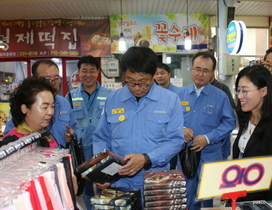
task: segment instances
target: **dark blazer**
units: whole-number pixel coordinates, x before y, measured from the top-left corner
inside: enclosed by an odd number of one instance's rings
[[[268,129],[263,132],[259,133],[258,132],[259,129],[262,122],[260,122],[256,127],[249,140],[246,146],[244,153],[243,158],[247,158],[257,156],[272,156],[272,129]],[[266,191],[262,191],[254,193],[248,193],[247,197],[240,198],[236,201],[241,201],[262,200],[272,200],[272,190],[270,187],[270,190]],[[240,128],[237,136],[233,145],[233,159],[235,159],[239,158],[240,151],[238,147],[238,143],[241,135],[244,128]]]

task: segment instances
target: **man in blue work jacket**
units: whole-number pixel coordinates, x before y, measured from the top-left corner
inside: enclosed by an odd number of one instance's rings
[[[175,93],[177,93],[180,88],[174,85],[170,82],[171,75],[171,71],[169,66],[166,64],[162,63],[158,63],[156,73],[154,78],[157,84]]]
[[[174,85],[170,82],[171,75],[171,71],[169,66],[166,64],[162,63],[158,63],[156,72],[154,77],[155,81],[158,85],[171,91],[175,93],[177,93],[180,88]],[[170,169],[176,169],[177,164],[178,156],[174,156],[170,162]]]
[[[147,170],[167,170],[170,166],[169,161],[180,151],[183,144],[183,116],[178,95],[155,84],[154,79],[157,66],[157,57],[151,49],[146,47],[130,47],[122,57],[121,68],[126,85],[110,94],[107,99],[105,105],[104,112],[94,133],[94,153],[97,153],[106,148],[127,161],[127,164],[120,169],[118,173],[124,177],[112,184],[114,186],[137,188],[142,190],[144,179],[144,172]],[[97,183],[98,188],[102,189],[110,185],[110,183],[103,184]]]
[[[55,110],[54,115],[48,127],[50,131],[53,135],[58,143],[62,148],[66,148],[66,142],[70,142],[71,137],[76,129],[76,122],[70,105],[68,101],[63,97],[57,94],[59,90],[60,86],[61,80],[58,67],[56,63],[49,59],[42,59],[44,60],[39,60],[35,62],[32,66],[32,77],[45,77],[56,90],[55,101]],[[12,119],[7,123],[4,133],[4,135],[15,126],[13,124]]]
[[[105,101],[107,96],[113,91],[100,85],[97,79],[99,71],[99,64],[97,59],[90,55],[80,58],[77,64],[79,77],[81,81],[80,87],[70,91],[66,96],[66,98],[70,103],[72,107],[75,118],[77,122],[77,139],[81,142],[83,150],[85,160],[87,160],[93,156],[93,133],[99,121],[104,107]],[[90,203],[90,199],[94,194],[93,186],[93,182],[89,181],[86,181],[86,186],[83,193],[84,202],[88,210],[94,209]]]
[[[180,89],[178,94],[181,100],[184,117],[184,141],[188,143],[197,151],[201,151],[201,158],[197,173],[194,178],[190,179],[186,178],[187,200],[187,208],[190,210],[200,210],[201,201],[196,201],[196,197],[200,176],[200,171],[203,163],[208,162],[219,161],[223,158],[221,146],[221,140],[227,137],[236,126],[236,118],[226,93],[210,84],[211,77],[214,73],[216,66],[216,61],[213,55],[208,52],[197,52],[192,59],[192,74],[193,84]],[[205,207],[212,207],[213,203],[212,200],[205,200],[203,203]]]

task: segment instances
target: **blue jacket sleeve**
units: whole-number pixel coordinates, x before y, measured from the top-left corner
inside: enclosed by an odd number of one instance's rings
[[[14,126],[12,119],[10,119],[6,124],[6,125],[3,135],[4,137],[12,128],[13,130]]]

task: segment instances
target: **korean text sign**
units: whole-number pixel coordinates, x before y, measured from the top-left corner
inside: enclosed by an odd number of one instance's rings
[[[178,45],[184,45],[184,41],[186,37],[186,32],[189,31],[190,37],[193,45],[197,46],[202,45],[207,47],[208,42],[209,24],[209,15],[201,14],[188,14],[188,27],[187,24],[187,18],[186,14],[140,14],[138,15],[110,15],[110,21],[112,44],[112,53],[119,52],[118,47],[118,41],[121,30],[121,27],[127,46],[127,48],[133,46],[143,46],[148,47],[152,49],[156,52],[176,52]]]
[[[5,43],[6,47],[0,50],[0,57],[30,57],[51,56],[73,56],[78,57],[89,54],[98,57],[110,55],[110,28],[108,19],[102,20],[53,19],[45,19],[41,20],[10,20],[0,21],[3,38],[3,42]]]
[[[254,191],[269,189],[271,183],[272,171],[271,164],[272,156],[267,157],[253,158],[247,159],[247,158],[221,162],[205,163],[202,168],[201,178],[198,190],[198,199],[203,199],[213,197],[220,196],[226,193],[241,191],[247,190],[247,192]]]

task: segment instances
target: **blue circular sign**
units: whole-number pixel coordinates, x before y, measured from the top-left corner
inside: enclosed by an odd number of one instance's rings
[[[243,46],[245,40],[246,32],[246,27],[244,23],[245,22],[239,21],[234,20],[229,23],[227,31],[227,50],[229,54],[238,54],[241,50]]]

